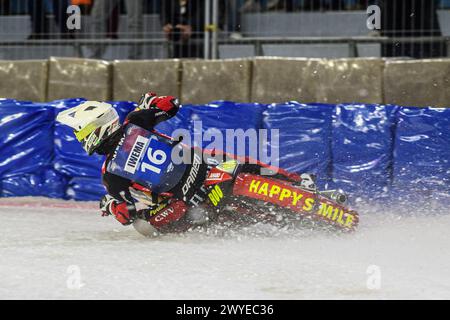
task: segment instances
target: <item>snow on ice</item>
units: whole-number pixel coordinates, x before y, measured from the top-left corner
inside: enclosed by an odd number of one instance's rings
[[[96,203],[67,202],[56,200],[26,198],[16,199],[0,199],[0,214],[2,218],[2,231],[0,235],[0,299],[248,299],[391,299],[450,298],[450,216],[425,214],[421,212],[400,216],[396,210],[379,212],[372,206],[358,208],[361,214],[361,226],[354,234],[332,235],[317,231],[301,230],[282,230],[266,225],[257,225],[247,229],[225,231],[219,228],[178,235],[166,235],[155,238],[144,238],[131,227],[122,227],[110,217],[101,218]]]

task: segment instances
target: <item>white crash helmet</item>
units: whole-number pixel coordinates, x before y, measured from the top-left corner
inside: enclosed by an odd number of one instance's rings
[[[84,149],[89,155],[92,155],[100,144],[120,128],[119,117],[117,112],[109,103],[94,101],[87,101],[77,106],[59,113],[56,120],[61,123],[69,126],[74,129],[75,135],[79,142],[81,142]]]

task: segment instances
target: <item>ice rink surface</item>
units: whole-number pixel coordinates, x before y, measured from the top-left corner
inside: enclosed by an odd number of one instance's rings
[[[132,227],[123,227],[110,217],[101,218],[94,203],[78,203],[41,199],[0,199],[0,212],[2,227],[0,235],[0,299],[389,299],[450,298],[450,215],[428,215],[420,211],[407,215],[400,215],[394,210],[377,214],[372,206],[364,212],[360,209],[361,225],[356,234],[332,235],[316,231],[279,230],[266,225],[255,226],[250,229],[221,232],[212,228],[208,233],[198,231],[180,235],[166,235],[155,239],[141,237]],[[369,289],[367,283],[376,285],[377,269],[380,276],[380,289]]]

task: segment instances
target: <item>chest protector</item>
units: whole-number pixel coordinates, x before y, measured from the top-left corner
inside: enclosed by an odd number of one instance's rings
[[[158,193],[166,192],[174,187],[181,179],[186,169],[186,164],[182,163],[177,164],[172,161],[172,152],[178,152],[182,146],[177,144],[170,139],[160,136],[133,124],[129,124],[126,128],[124,136],[120,142],[111,161],[108,164],[106,170],[111,173],[133,181],[150,188],[153,192]]]

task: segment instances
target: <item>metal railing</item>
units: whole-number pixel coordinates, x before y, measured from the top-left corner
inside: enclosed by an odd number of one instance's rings
[[[395,38],[379,36],[380,37],[287,37],[283,38],[275,37],[252,37],[237,39],[217,40],[218,45],[225,44],[231,44],[238,45],[243,44],[248,45],[252,45],[256,56],[265,56],[264,52],[263,45],[270,44],[344,44],[348,46],[348,57],[359,57],[358,50],[358,44],[410,44],[419,42],[423,44],[430,43],[439,44],[445,46],[450,46],[450,37],[445,36],[433,37],[405,37]],[[72,46],[80,58],[84,57],[81,50],[83,46],[89,47],[101,45],[106,46],[112,46],[131,45],[135,46],[154,45],[162,46],[169,57],[171,43],[166,39],[69,39],[46,39],[44,40],[0,41],[0,47],[6,47],[21,46],[25,47],[34,46]],[[218,53],[214,54],[217,58]]]
[[[89,57],[84,49],[94,51],[100,47],[101,56],[107,47],[112,47],[118,52],[121,46],[131,46],[138,49],[160,47],[163,56],[155,56],[152,51],[143,58],[168,57],[183,57],[185,47],[201,51],[191,57],[217,58],[222,56],[219,53],[221,45],[245,45],[253,47],[253,55],[260,56],[268,54],[267,45],[324,45],[336,44],[348,46],[348,57],[360,57],[360,44],[376,44],[382,47],[400,45],[436,46],[435,56],[445,56],[449,45],[448,37],[440,35],[441,31],[436,29],[436,20],[430,24],[426,21],[436,19],[436,9],[443,6],[447,0],[413,0],[409,1],[422,5],[414,9],[405,1],[405,11],[398,14],[403,25],[411,9],[417,16],[426,4],[430,4],[428,16],[420,13],[417,32],[406,27],[400,32],[393,30],[383,30],[375,36],[354,36],[347,34],[343,36],[329,36],[326,31],[322,36],[293,36],[297,30],[287,30],[283,21],[295,14],[312,13],[307,19],[314,19],[326,10],[332,10],[343,13],[356,11],[345,11],[349,9],[364,9],[370,4],[376,3],[385,4],[390,1],[374,0],[283,0],[276,1],[262,0],[189,0],[197,4],[197,12],[193,13],[204,29],[193,29],[187,41],[174,41],[164,29],[164,23],[172,21],[166,16],[178,16],[179,12],[164,13],[164,4],[184,1],[166,0],[147,1],[146,15],[150,12],[155,16],[161,16],[161,24],[146,32],[124,32],[116,25],[106,33],[96,33],[84,28],[93,22],[88,20],[90,10],[86,10],[82,19],[88,19],[82,30],[70,34],[70,39],[53,39],[67,35],[55,33],[56,27],[41,35],[50,39],[35,40],[35,36],[25,40],[6,40],[1,38],[2,32],[0,22],[0,50],[9,51],[8,55],[0,53],[0,57],[15,58],[20,57],[21,50],[38,47],[43,51],[48,47],[48,55],[58,55],[58,48],[69,47],[74,49],[66,54],[81,57]],[[124,8],[120,5],[112,12],[105,12],[108,16],[108,25],[123,19]],[[264,32],[267,28],[268,11],[274,20],[273,28],[283,25],[277,37]],[[392,55],[413,55],[407,50],[396,50]],[[243,29],[242,20],[257,23],[249,27]],[[0,1],[0,12],[13,11],[2,6]],[[365,29],[365,23],[363,19],[357,27]],[[52,2],[70,3],[70,0],[55,0]],[[42,12],[38,15],[49,24],[49,19],[43,17]],[[322,24],[330,24],[335,23],[326,21],[326,17],[319,17],[325,19]],[[369,34],[368,30],[360,30],[359,34]],[[300,22],[305,24],[305,16],[300,16]],[[182,10],[174,4],[171,10]],[[136,0],[116,1],[121,4]],[[359,11],[359,15],[364,17],[365,11]],[[23,7],[18,9],[22,13],[26,12]],[[233,33],[238,33],[239,37],[233,37]],[[35,5],[34,10],[43,8]],[[379,55],[385,55],[384,48]],[[35,3],[45,3],[44,0]],[[328,29],[335,27],[328,25]],[[125,20],[130,23],[129,17]]]
[[[263,45],[268,44],[346,44],[348,47],[348,57],[359,57],[357,44],[404,44],[423,43],[421,44],[432,43],[447,46],[450,44],[450,37],[443,36],[421,37],[401,37],[395,38],[383,36],[360,36],[358,37],[279,37],[248,37],[240,39],[221,41],[219,41],[219,44],[248,44],[253,45],[256,56],[264,56]]]

